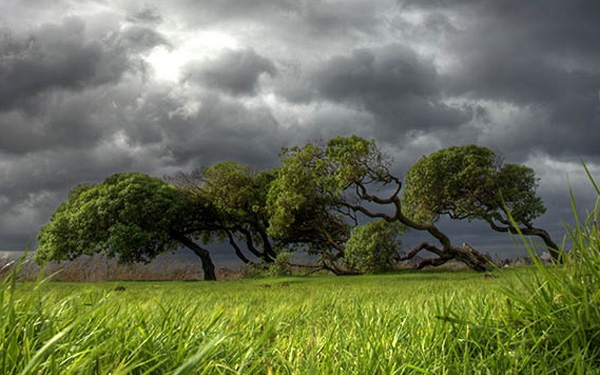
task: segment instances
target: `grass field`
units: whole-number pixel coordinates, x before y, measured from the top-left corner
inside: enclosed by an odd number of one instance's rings
[[[522,293],[539,272],[532,268],[498,270],[494,279],[470,271],[410,273],[353,277],[324,276],[254,279],[224,282],[24,283],[5,281],[1,292],[2,318],[0,325],[0,373],[5,374],[525,374],[564,373],[593,370],[593,364],[586,364],[583,355],[571,363],[543,342],[548,338],[532,337],[526,322],[511,325],[508,299],[502,290],[507,287]]]

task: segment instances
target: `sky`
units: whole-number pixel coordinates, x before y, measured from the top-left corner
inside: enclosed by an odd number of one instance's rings
[[[583,160],[593,174],[600,177],[600,2],[585,0],[400,0],[396,1],[228,0],[171,0],[167,1],[101,0],[2,0],[0,7],[0,250],[21,250],[34,243],[39,229],[77,183],[97,183],[116,172],[140,171],[158,177],[231,159],[258,168],[277,167],[280,148],[355,134],[373,140],[394,159],[393,171],[401,178],[417,159],[448,146],[474,144],[491,148],[507,162],[532,166],[540,180],[538,191],[548,210],[535,224],[549,230],[559,243],[564,235],[563,223],[571,222],[570,185],[583,212],[593,207],[595,196],[581,164]],[[441,222],[457,245],[465,241],[484,252],[495,254],[514,246],[513,239],[481,225]]]

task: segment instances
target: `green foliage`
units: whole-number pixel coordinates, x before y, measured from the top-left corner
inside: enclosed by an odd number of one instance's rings
[[[538,181],[533,170],[527,166],[509,164],[503,165],[492,151],[484,147],[471,145],[458,147],[449,147],[422,158],[410,168],[405,179],[405,188],[403,198],[404,213],[419,221],[429,223],[437,221],[441,214],[457,219],[482,219],[488,221],[500,220],[503,224],[508,224],[507,208],[517,223],[529,223],[546,211],[541,199],[535,192]]]
[[[212,204],[220,211],[235,218],[242,218],[248,215],[260,213],[263,209],[269,182],[264,171],[260,178],[250,167],[231,161],[216,164],[203,170],[204,183],[201,187],[201,191]]]
[[[270,218],[269,234],[284,241],[306,244],[313,253],[328,253],[332,249],[339,254],[343,252],[343,246],[349,237],[351,225],[346,219],[352,215],[345,203],[350,200],[355,201],[349,196],[371,184],[385,184],[391,181],[387,168],[389,161],[376,146],[374,141],[368,141],[357,136],[334,138],[325,145],[319,146],[309,143],[304,146],[282,150],[282,165],[276,178],[271,185],[267,201]]]
[[[178,245],[170,236],[170,232],[179,224],[181,207],[185,206],[182,197],[175,188],[159,179],[138,173],[124,173],[110,176],[103,183],[96,185],[81,185],[74,188],[69,195],[68,201],[61,204],[52,217],[49,223],[42,228],[39,237],[40,248],[35,253],[37,261],[73,259],[81,255],[105,252],[110,256],[117,256],[120,262],[148,261],[164,251],[177,249]]]
[[[301,148],[297,147],[282,150],[282,165],[277,176],[270,189],[267,202],[270,215],[270,224],[269,233],[276,237],[283,237],[288,229],[296,222],[296,216],[305,212],[315,211],[319,209],[321,204],[328,204],[327,199],[334,189],[331,177],[327,170],[327,166],[324,161],[322,150],[310,143]]]
[[[290,276],[292,273],[292,267],[290,264],[291,259],[292,259],[294,254],[291,252],[280,252],[277,256],[274,262],[268,265],[268,270],[267,274],[270,276],[275,276],[279,277],[284,276]]]
[[[189,174],[182,173],[168,178],[185,193],[189,201],[203,207],[200,211],[208,214],[195,221],[196,231],[204,243],[228,241],[234,248],[239,258],[245,262],[249,261],[243,253],[238,241],[245,243],[247,248],[254,255],[268,262],[273,261],[276,255],[267,233],[269,219],[266,207],[267,195],[271,184],[278,170],[270,170],[258,172],[247,166],[230,161],[216,164],[210,167],[196,170]]]
[[[348,268],[363,273],[377,273],[386,271],[392,269],[394,260],[398,255],[401,244],[399,238],[404,232],[403,226],[397,222],[388,222],[384,220],[376,220],[355,228],[354,229],[351,236],[346,245],[345,254],[345,262]]]

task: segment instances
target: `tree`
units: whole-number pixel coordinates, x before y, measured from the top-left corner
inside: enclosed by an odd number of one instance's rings
[[[399,222],[409,228],[427,232],[439,242],[439,247],[424,241],[409,252],[406,259],[423,250],[431,251],[437,258],[426,259],[419,264],[420,268],[430,265],[439,265],[453,259],[463,262],[475,270],[484,271],[493,267],[491,261],[471,248],[453,246],[448,236],[438,229],[434,222],[419,222],[404,214],[399,196],[402,186],[400,179],[390,173],[391,159],[380,151],[373,140],[366,140],[357,136],[333,138],[326,145],[316,146],[310,143],[301,148],[284,149],[282,155],[282,166],[269,194],[268,202],[271,218],[270,235],[284,237],[296,237],[312,246],[316,243],[328,263],[327,267],[335,272],[341,271],[335,262],[344,257],[346,241],[350,238],[350,228],[358,224],[358,214],[373,219],[378,218],[390,222]]]
[[[275,179],[271,185],[268,195],[267,204],[269,215],[269,226],[268,233],[280,243],[294,247],[306,247],[309,254],[319,255],[319,261],[326,268],[335,273],[344,272],[336,266],[336,260],[343,258],[344,245],[350,233],[350,225],[339,212],[338,197],[339,193],[329,167],[326,163],[323,149],[307,143],[303,148],[297,147],[282,150],[282,164]]]
[[[455,147],[449,147],[436,152],[427,157],[422,157],[408,172],[405,180],[406,186],[403,196],[404,209],[415,220],[428,223],[435,223],[441,215],[446,215],[452,219],[485,220],[494,231],[517,233],[517,229],[525,235],[531,235],[540,237],[555,260],[559,260],[561,252],[547,231],[533,226],[533,221],[547,210],[541,199],[536,193],[538,182],[534,170],[524,165],[504,164],[496,154],[487,148],[474,145]]]
[[[199,222],[205,223],[210,222],[212,214],[205,209],[205,205],[187,201],[185,196],[174,186],[141,173],[124,173],[110,176],[103,183],[96,185],[79,185],[71,191],[67,201],[61,204],[52,216],[50,222],[43,227],[39,235],[39,248],[36,252],[36,260],[40,262],[54,260],[73,259],[82,255],[89,255],[102,252],[111,257],[117,257],[119,263],[148,262],[161,253],[178,249],[182,245],[190,249],[201,259],[205,280],[216,280],[215,268],[208,250],[197,244],[194,240]]]
[[[350,238],[347,242],[345,250],[345,262],[348,268],[355,270],[361,273],[380,273],[392,269],[395,261],[399,257],[400,243],[399,237],[404,233],[404,227],[398,222],[389,222],[380,219],[369,222],[354,229]]]
[[[197,201],[204,202],[212,207],[213,219],[207,228],[197,227],[202,233],[202,239],[204,243],[215,241],[219,242],[228,241],[234,250],[239,259],[246,263],[252,262],[244,252],[240,243],[244,243],[247,251],[264,262],[273,263],[278,253],[267,233],[268,224],[268,214],[266,208],[266,202],[269,186],[277,171],[272,170],[257,172],[247,166],[231,161],[216,164],[210,167],[196,169],[190,173],[179,173],[166,179],[177,186],[188,196],[190,201]]]

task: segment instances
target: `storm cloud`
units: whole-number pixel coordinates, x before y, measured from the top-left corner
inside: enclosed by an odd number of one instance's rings
[[[235,51],[233,50],[226,50],[216,58],[203,63],[201,62],[192,62],[185,69],[185,76],[187,80],[199,85],[234,95],[255,95],[257,92],[258,81],[261,75],[265,74],[273,77],[276,73],[276,67],[271,61],[259,55],[252,49]]]
[[[539,221],[559,239],[562,235],[561,220],[569,221],[568,185],[572,186],[581,205],[590,205],[594,195],[579,161],[583,158],[594,175],[600,175],[600,43],[600,3],[583,0],[566,1],[394,0],[373,2],[353,1],[175,1],[35,2],[8,0],[0,4],[0,250],[24,249],[74,185],[83,182],[98,182],[115,172],[140,171],[159,176],[231,159],[260,168],[275,166],[280,148],[351,133],[374,139],[395,159],[394,170],[401,177],[418,158],[446,146],[474,143],[492,148],[508,162],[530,164],[540,177],[539,191],[549,210]],[[483,227],[445,224],[455,237],[490,253],[512,245],[512,241]]]

